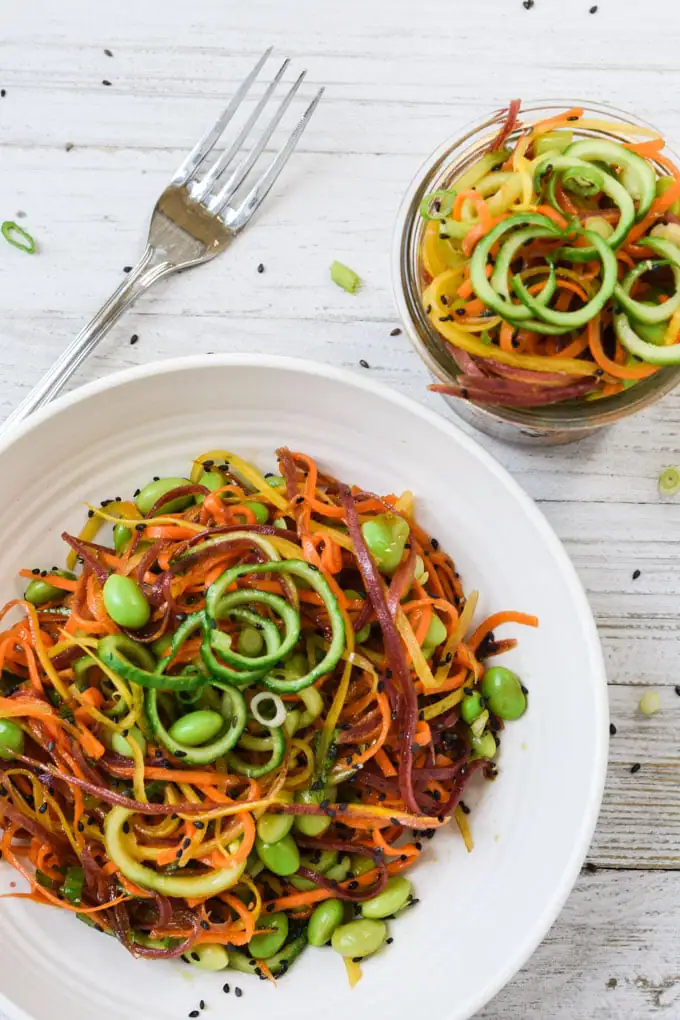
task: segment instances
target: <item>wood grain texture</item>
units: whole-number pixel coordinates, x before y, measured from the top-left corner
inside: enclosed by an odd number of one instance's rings
[[[115,328],[73,381],[73,386],[117,369],[183,353],[254,350],[297,355],[367,372],[442,412],[445,405],[426,391],[427,374],[403,336],[389,336],[397,322],[391,297],[390,250],[395,213],[411,176],[441,140],[512,97],[583,96],[632,108],[680,143],[680,92],[672,87],[680,44],[676,0],[599,0],[597,15],[588,14],[591,0],[538,0],[529,12],[516,0],[264,0],[235,6],[220,0],[120,0],[111,6],[80,0],[35,0],[3,10],[0,56],[0,218],[18,218],[39,240],[41,254],[33,259],[0,245],[0,417],[16,404],[138,257],[151,204],[183,154],[219,110],[266,43],[309,68],[306,99],[324,82],[329,89],[300,148],[254,225],[221,260],[159,286]],[[655,408],[575,446],[541,450],[514,449],[478,436],[540,504],[575,562],[597,619],[608,668],[613,735],[607,790],[590,860],[605,871],[583,875],[555,928],[520,975],[480,1016],[485,1020],[680,1017],[680,989],[673,921],[680,909],[680,788],[679,607],[680,501],[660,499],[655,482],[662,467],[679,462],[680,393]],[[353,297],[330,285],[327,266],[338,257],[360,272],[365,286]],[[636,706],[649,685],[662,690],[662,713],[646,720]]]

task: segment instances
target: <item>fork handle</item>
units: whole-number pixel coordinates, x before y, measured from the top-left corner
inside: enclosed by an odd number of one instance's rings
[[[4,431],[50,401],[58,394],[69,379],[120,317],[145,290],[158,280],[172,271],[174,266],[148,245],[140,260],[126,278],[92,319],[74,339],[28,395],[10,414],[2,425]]]

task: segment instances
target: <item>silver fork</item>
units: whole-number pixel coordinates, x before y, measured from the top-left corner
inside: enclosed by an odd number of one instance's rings
[[[201,264],[217,256],[249,222],[277,179],[308,123],[324,91],[319,90],[288,138],[264,171],[241,198],[238,194],[306,77],[304,70],[279,103],[273,115],[248,151],[237,161],[237,155],[275,92],[289,64],[289,60],[285,60],[253,111],[223,154],[208,167],[208,158],[260,73],[271,52],[271,46],[262,56],[240,86],[223,113],[182,162],[158,200],[152,214],[146,248],[139,262],[100,310],[68,346],[52,367],[5,421],[3,430],[31,413],[53,398],[127,308],[155,282],[175,272]]]

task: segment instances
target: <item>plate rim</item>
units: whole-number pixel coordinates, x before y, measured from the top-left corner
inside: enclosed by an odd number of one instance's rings
[[[183,356],[161,360],[120,370],[75,388],[4,431],[0,436],[0,458],[17,441],[69,408],[100,394],[140,379],[208,368],[263,368],[302,373],[335,381],[369,392],[400,407],[406,413],[419,417],[460,445],[497,478],[517,501],[542,536],[565,581],[587,644],[587,654],[594,682],[595,709],[601,725],[595,727],[594,767],[589,795],[578,835],[562,875],[531,933],[516,946],[505,965],[469,1004],[471,1018],[503,989],[529,960],[558,918],[575,884],[591,843],[599,815],[606,782],[609,741],[609,707],[605,661],[595,621],[585,589],[563,544],[540,508],[503,465],[474,438],[466,433],[454,422],[387,385],[347,369],[304,358],[250,353],[221,353]],[[35,1020],[13,1002],[0,989],[0,1007],[10,1020]]]

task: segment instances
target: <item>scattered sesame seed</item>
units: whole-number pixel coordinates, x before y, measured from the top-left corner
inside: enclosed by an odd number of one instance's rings
[[[133,345],[137,343],[139,339],[139,337],[137,334],[133,334],[130,339],[130,344]]]
[[[200,1010],[204,1010],[205,1008],[205,1002],[202,998],[199,1003],[199,1008]]]
[[[414,843],[416,850],[421,851],[422,849],[422,843],[418,841]]]
[[[359,885],[358,881],[354,880],[353,880],[348,883],[348,888],[349,890],[353,890],[357,889]]]
[[[402,331],[400,327],[396,327],[390,331],[390,336],[396,336],[401,335]]]
[[[94,511],[91,509],[89,509],[87,514],[88,518],[92,518],[94,515]]]
[[[47,809],[47,803],[43,803],[38,810],[41,814],[45,813]]]
[[[229,994],[230,992],[230,986],[228,982],[223,985],[223,989],[222,989],[225,994]]]
[[[641,768],[641,764],[639,763],[635,763],[631,766],[630,770],[631,774],[634,774],[638,772]]]
[[[183,855],[183,851],[181,849],[177,851],[175,856],[177,860],[181,859],[182,855]]]
[[[610,723],[609,730],[610,735],[612,736],[616,735],[617,731],[617,729],[614,723]]]
[[[591,14],[596,14],[598,10],[598,6],[596,5],[592,5],[594,6],[590,7],[589,12]]]
[[[632,575],[632,580],[636,580],[641,576],[641,572],[639,569],[635,569]]]
[[[360,366],[366,369],[370,368],[370,366],[368,362],[364,359],[360,359],[360,363],[359,361]]]
[[[527,10],[529,10],[533,8],[535,3],[535,0],[523,0],[523,7]]]
[[[394,941],[394,937],[390,937],[386,939],[386,943],[387,945],[391,945]]]
[[[200,1016],[199,1010],[193,1010],[189,1012],[188,1016],[191,1018],[196,1018]]]
[[[74,144],[68,141],[65,145],[65,152],[69,152],[74,148]]]
[[[237,997],[241,997],[243,993],[241,988],[239,987],[235,987],[234,992],[235,996]]]
[[[113,57],[113,54],[111,50],[107,48],[105,48],[104,51],[105,55],[106,55],[109,57]]]
[[[199,820],[198,820],[193,823],[193,824],[195,828],[201,830],[205,828],[205,823]]]
[[[6,95],[6,89],[2,88],[1,90],[0,88],[0,98],[4,98]]]
[[[210,930],[210,926],[208,922],[204,920],[200,922],[200,926],[202,929],[207,931]]]
[[[104,86],[111,86],[111,81],[105,79],[101,81]]]
[[[127,274],[131,272],[133,267],[131,266],[126,266],[123,268],[123,272]]]
[[[257,272],[260,274],[264,273],[265,269],[265,267],[263,263],[259,263],[257,267]]]
[[[188,837],[186,837],[183,842],[183,848],[186,849],[191,845],[191,839]]]

